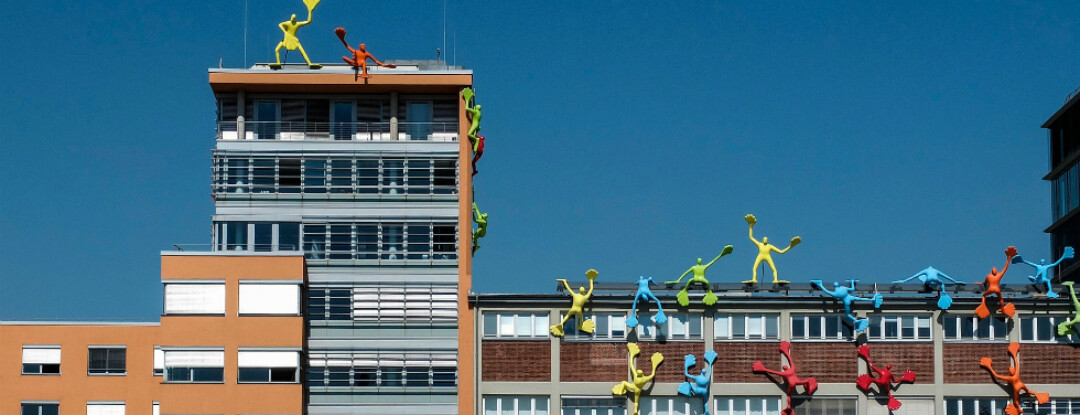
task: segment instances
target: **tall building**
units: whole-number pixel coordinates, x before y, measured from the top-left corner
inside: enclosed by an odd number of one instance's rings
[[[1049,131],[1049,159],[1050,171],[1043,179],[1052,182],[1051,218],[1052,224],[1044,231],[1051,234],[1051,247],[1054,258],[1060,256],[1066,246],[1080,248],[1080,218],[1077,214],[1080,206],[1080,88],[1066,98],[1066,103],[1041,126]],[[1060,267],[1055,281],[1080,281],[1078,258],[1064,260]]]
[[[232,252],[302,253],[306,259],[308,282],[305,301],[307,363],[305,381],[307,413],[315,415],[414,414],[446,415],[472,412],[471,367],[473,334],[466,299],[470,284],[472,203],[469,141],[461,140],[468,128],[461,90],[472,85],[472,72],[437,61],[394,61],[395,69],[371,68],[371,78],[358,77],[352,66],[328,65],[313,71],[305,65],[287,65],[276,71],[263,64],[244,69],[210,69],[209,81],[217,102],[218,125],[213,156],[213,250]]]

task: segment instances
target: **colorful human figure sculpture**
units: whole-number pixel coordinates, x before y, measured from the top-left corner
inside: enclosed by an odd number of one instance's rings
[[[834,290],[829,290],[824,287],[821,280],[812,280],[811,283],[829,295],[843,302],[845,314],[844,319],[848,324],[852,325],[856,332],[866,330],[869,323],[869,319],[858,319],[854,317],[851,309],[852,303],[856,301],[871,302],[874,304],[874,308],[879,308],[883,300],[881,293],[876,293],[870,298],[866,298],[858,297],[853,294],[857,280],[849,280],[850,286],[842,286],[837,282],[833,283]]]
[[[1060,323],[1057,327],[1057,335],[1063,337],[1068,335],[1071,331],[1075,331],[1076,336],[1080,336],[1080,329],[1075,328],[1080,322],[1080,299],[1078,299],[1074,286],[1074,281],[1067,281],[1060,284],[1069,290],[1074,309],[1074,316],[1071,320]]]
[[[280,51],[283,47],[288,51],[299,50],[309,67],[313,69],[317,69],[322,67],[322,65],[312,63],[300,43],[296,33],[299,28],[311,23],[313,10],[319,4],[320,0],[303,0],[308,12],[307,20],[299,22],[297,22],[296,14],[292,14],[290,20],[279,23],[279,27],[284,34],[283,40],[279,42],[275,49],[276,60],[276,64],[270,66],[274,69],[281,68],[281,62]]]
[[[878,367],[873,364],[869,357],[869,346],[865,344],[859,347],[857,352],[866,362],[869,367],[870,371],[876,374],[876,376],[872,376],[868,374],[859,375],[856,381],[858,388],[867,393],[871,384],[877,385],[879,394],[885,394],[888,398],[887,406],[890,411],[894,411],[900,408],[902,404],[892,394],[894,384],[898,385],[903,382],[914,383],[916,378],[916,373],[910,370],[905,371],[902,376],[896,377],[891,371],[892,365],[888,364],[883,368]]]
[[[1009,246],[1005,251],[1007,258],[1006,263],[999,274],[996,267],[992,267],[992,271],[985,278],[985,290],[982,296],[981,303],[976,310],[976,315],[981,319],[988,317],[990,313],[989,309],[986,304],[988,296],[992,294],[996,295],[1001,306],[998,310],[1010,318],[1015,314],[1015,305],[1005,301],[1000,286],[1000,282],[1006,272],[1013,257],[1017,256],[1017,251],[1015,247]]]
[[[646,301],[652,300],[656,303],[658,310],[653,320],[658,324],[663,324],[667,321],[661,304],[657,297],[651,292],[650,286],[653,282],[653,278],[649,277],[639,276],[638,284],[638,288],[635,295],[631,313],[627,318],[626,322],[627,328],[633,328],[637,326],[639,322],[636,313],[636,307],[639,299]]]
[[[719,355],[713,350],[707,350],[704,355],[705,365],[702,369],[699,375],[690,375],[689,369],[696,365],[696,357],[692,354],[686,355],[684,359],[684,373],[688,380],[678,386],[678,393],[687,396],[698,396],[703,398],[703,415],[709,415],[708,407],[709,409],[708,401],[710,394],[709,390],[712,383],[712,366]]]
[[[478,226],[473,232],[472,239],[472,255],[480,248],[479,239],[486,236],[486,234],[488,223],[488,213],[481,213],[475,201],[472,206],[473,207],[474,219]]]
[[[564,336],[564,325],[568,320],[572,316],[576,317],[578,324],[578,330],[587,333],[592,333],[595,327],[595,322],[585,319],[583,315],[584,306],[593,293],[594,285],[594,280],[598,276],[598,272],[594,269],[589,269],[586,273],[589,283],[589,290],[586,292],[584,287],[579,287],[578,293],[573,290],[566,279],[558,279],[557,281],[562,282],[572,297],[572,305],[562,320],[559,324],[550,326],[550,331],[552,335],[559,337]]]
[[[743,281],[744,284],[756,284],[757,271],[758,267],[763,261],[767,263],[772,270],[774,279],[773,284],[786,284],[788,281],[778,279],[777,271],[771,255],[774,251],[779,254],[783,254],[793,247],[801,243],[801,239],[798,235],[791,239],[789,246],[783,249],[779,249],[775,246],[768,243],[768,238],[764,236],[760,242],[753,237],[753,228],[756,223],[756,216],[749,214],[744,217],[749,226],[749,235],[750,239],[757,247],[759,251],[753,266],[753,276],[751,280]]]
[[[1051,280],[1048,276],[1049,269],[1058,265],[1064,260],[1074,258],[1074,248],[1066,246],[1064,249],[1063,255],[1055,262],[1051,264],[1046,264],[1046,259],[1041,259],[1039,265],[1022,259],[1021,255],[1014,256],[1011,262],[1015,264],[1021,262],[1029,265],[1035,268],[1036,271],[1034,276],[1028,276],[1028,279],[1036,286],[1046,285],[1046,296],[1050,298],[1058,298],[1059,296],[1052,288]]]
[[[684,307],[689,305],[689,300],[688,291],[692,284],[703,284],[707,292],[702,300],[703,303],[711,306],[717,301],[717,298],[711,289],[709,281],[705,277],[706,270],[720,258],[733,252],[733,245],[728,245],[723,248],[721,253],[710,262],[702,266],[702,259],[697,257],[697,264],[691,267],[676,280],[664,282],[667,285],[678,284],[683,278],[692,273],[694,275],[687,282],[682,290],[678,293],[677,298],[678,303]]]
[[[477,138],[477,142],[475,146],[474,156],[472,160],[472,166],[473,170],[472,175],[475,176],[479,172],[476,166],[478,160],[482,157],[484,153],[485,143],[485,136],[479,135]]]
[[[612,392],[616,395],[625,395],[629,393],[633,394],[634,409],[632,415],[638,415],[638,411],[640,395],[647,385],[656,375],[656,369],[663,362],[663,357],[660,352],[656,352],[651,356],[652,368],[651,375],[645,376],[643,371],[637,368],[635,362],[640,350],[636,343],[626,343],[630,353],[629,363],[632,376],[632,382],[623,381],[613,387]]]
[[[780,352],[786,359],[788,365],[782,365],[780,371],[767,370],[761,361],[755,361],[752,365],[753,372],[761,372],[778,376],[782,378],[786,389],[787,401],[787,405],[782,412],[783,415],[795,415],[795,411],[792,407],[792,398],[797,392],[797,387],[802,386],[806,395],[813,395],[817,389],[817,381],[812,377],[801,379],[796,375],[796,371],[795,364],[790,354],[790,343],[787,341],[782,341],[780,345]]]
[[[467,134],[469,140],[473,147],[474,154],[478,151],[479,141],[477,134],[481,130],[480,122],[482,117],[481,110],[481,105],[475,104],[475,93],[472,89],[467,87],[462,90],[462,95],[466,105],[465,109],[467,117],[471,124]]]
[[[1008,415],[1017,415],[1024,412],[1021,406],[1021,394],[1026,393],[1034,396],[1038,404],[1043,404],[1048,402],[1050,397],[1048,393],[1040,393],[1031,391],[1020,379],[1020,361],[1018,357],[1019,343],[1013,342],[1008,345],[1008,351],[1012,359],[1012,363],[1009,368],[1009,375],[1001,375],[995,372],[992,367],[992,359],[987,357],[980,358],[980,366],[990,371],[991,375],[997,380],[1003,381],[1009,384],[1013,390],[1012,393],[1012,401],[1006,407],[1004,412]]]
[[[396,68],[396,64],[385,64],[376,59],[371,53],[366,50],[366,46],[363,42],[358,45],[358,49],[354,49],[345,41],[346,30],[342,27],[338,27],[334,31],[337,36],[348,50],[352,53],[353,57],[343,56],[343,60],[354,68],[361,72],[354,77],[354,79],[372,77],[368,74],[367,63],[368,59],[372,60],[378,66],[390,68]]]
[[[955,280],[942,272],[932,267],[928,267],[921,271],[906,279],[893,281],[893,283],[905,283],[913,279],[918,278],[924,285],[928,289],[938,291],[939,295],[938,305],[940,309],[948,309],[952,303],[952,299],[947,293],[945,288],[948,283],[959,285],[963,285],[967,283]]]

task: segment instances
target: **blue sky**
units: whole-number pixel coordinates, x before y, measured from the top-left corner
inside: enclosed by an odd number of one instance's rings
[[[473,69],[488,144],[476,185],[478,202],[490,215],[488,237],[474,260],[474,287],[480,292],[551,292],[556,278],[581,279],[588,267],[600,270],[600,281],[631,281],[641,274],[666,279],[678,276],[699,257],[712,258],[728,243],[736,250],[708,271],[714,283],[747,279],[755,253],[746,236],[745,213],[758,215],[757,233],[777,244],[799,234],[804,242],[776,261],[782,277],[798,282],[854,278],[879,282],[905,277],[930,264],[961,280],[976,281],[1004,261],[1003,249],[1011,244],[1032,260],[1049,256],[1049,194],[1046,132],[1039,127],[1080,83],[1080,2],[877,3],[839,2],[449,2],[446,12],[447,60]],[[44,1],[5,3],[6,37],[0,49],[0,143],[0,193],[0,319],[73,318],[155,320],[160,312],[159,251],[178,243],[209,243],[212,206],[209,193],[214,104],[205,73],[209,66],[244,67],[244,1],[100,2]],[[367,2],[324,0],[299,36],[313,61],[338,62],[344,52],[331,30],[344,25],[352,42],[364,41],[379,59],[433,58],[443,43],[442,1]],[[250,2],[246,64],[267,61],[280,36],[276,23],[304,10],[301,0],[266,0]],[[1021,281],[1027,269],[1015,268],[1005,281]]]

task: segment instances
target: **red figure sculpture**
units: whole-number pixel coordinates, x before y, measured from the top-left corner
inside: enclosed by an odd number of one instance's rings
[[[1020,361],[1018,358],[1018,353],[1020,344],[1013,342],[1008,345],[1008,350],[1012,360],[1008,376],[1003,376],[996,373],[992,367],[992,359],[985,357],[981,358],[980,362],[980,366],[990,371],[991,375],[997,380],[1001,380],[1006,382],[1013,388],[1012,401],[1005,409],[1006,415],[1017,415],[1023,413],[1020,404],[1021,393],[1032,394],[1040,405],[1048,402],[1050,398],[1049,393],[1041,393],[1033,392],[1019,379],[1020,365]]]
[[[907,382],[911,383],[915,382],[916,373],[908,369],[899,379],[891,373],[892,364],[887,365],[883,368],[876,367],[869,358],[869,347],[864,344],[858,348],[858,353],[867,363],[871,371],[877,374],[875,378],[867,374],[859,375],[856,382],[859,389],[865,392],[867,392],[871,384],[878,385],[878,394],[885,394],[889,397],[887,406],[890,411],[894,411],[900,408],[902,404],[892,396],[893,384],[898,385],[903,382]]]
[[[482,157],[484,153],[485,141],[485,137],[481,135],[482,136],[477,136],[476,150],[474,152],[474,156],[472,162],[473,171],[472,175],[476,175],[478,172],[476,165],[478,160]]]
[[[1013,246],[1009,246],[1005,251],[1007,258],[1006,263],[999,274],[996,267],[992,267],[992,272],[987,275],[984,283],[985,291],[982,295],[982,300],[981,305],[976,308],[976,315],[981,319],[988,317],[990,312],[986,304],[987,297],[992,294],[997,295],[999,302],[1002,306],[998,309],[1009,318],[1013,317],[1015,310],[1014,304],[1006,302],[1002,294],[1000,286],[1000,282],[1006,272],[1013,257],[1017,255],[1017,249]]]
[[[785,384],[787,397],[787,406],[782,412],[783,415],[795,415],[795,411],[792,407],[792,396],[797,393],[796,388],[803,385],[806,395],[813,395],[817,388],[817,381],[813,378],[800,379],[796,374],[795,364],[790,354],[790,343],[787,341],[782,341],[780,345],[780,351],[784,356],[789,364],[782,365],[780,371],[775,371],[766,369],[761,361],[755,361],[752,365],[753,372],[762,372],[779,376],[783,378]]]
[[[334,31],[344,45],[353,55],[352,60],[347,56],[343,56],[343,60],[355,68],[359,68],[362,72],[358,77],[369,78],[372,76],[368,74],[367,65],[367,60],[370,59],[376,64],[383,67],[392,68],[396,68],[395,64],[384,64],[376,59],[373,55],[366,50],[366,45],[362,43],[359,44],[358,49],[352,49],[345,40],[346,29],[338,26]]]

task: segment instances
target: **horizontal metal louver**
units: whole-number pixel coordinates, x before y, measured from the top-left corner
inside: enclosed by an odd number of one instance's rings
[[[165,291],[164,310],[166,314],[225,314],[225,284],[189,284],[165,283]]]
[[[224,351],[181,351],[165,350],[164,362],[166,367],[171,368],[219,367],[224,367]]]
[[[61,364],[61,349],[58,347],[24,347],[22,351],[22,363],[27,364]]]

